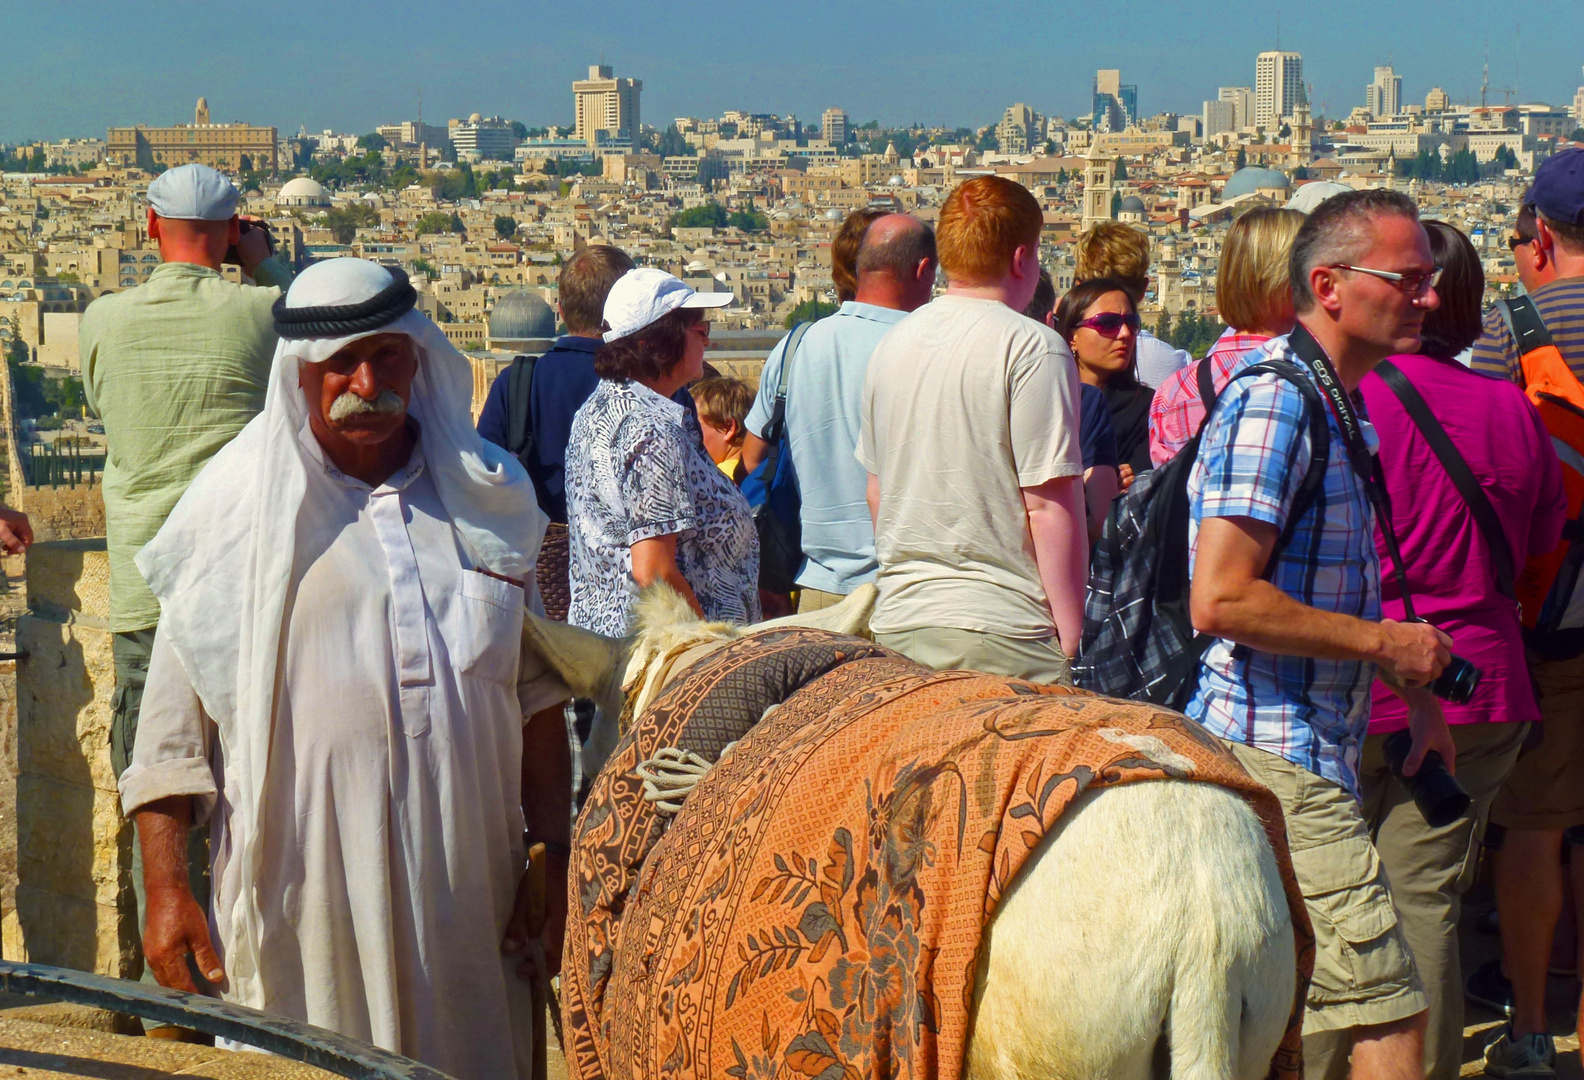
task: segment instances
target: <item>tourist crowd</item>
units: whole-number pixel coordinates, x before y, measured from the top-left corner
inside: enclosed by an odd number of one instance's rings
[[[82,327],[86,387],[110,439],[105,484],[117,669],[114,743],[124,805],[140,833],[135,876],[151,979],[182,988],[226,979],[230,998],[395,1048],[460,1076],[524,1075],[527,1046],[500,1038],[526,1000],[514,972],[558,961],[574,772],[592,775],[615,745],[616,719],[571,702],[520,640],[525,608],[610,637],[630,632],[639,591],[664,581],[702,618],[747,624],[767,613],[824,608],[874,582],[874,640],[923,665],[1080,686],[1125,599],[1090,580],[1092,547],[1124,573],[1140,558],[1179,567],[1191,641],[1159,687],[1281,800],[1294,869],[1317,941],[1303,1034],[1310,1077],[1455,1077],[1463,1057],[1459,901],[1491,846],[1504,960],[1469,975],[1468,994],[1509,1014],[1485,1054],[1491,1076],[1546,1077],[1555,1067],[1544,994],[1567,875],[1583,886],[1584,800],[1584,590],[1578,584],[1584,443],[1567,412],[1584,413],[1584,151],[1542,164],[1510,242],[1528,298],[1484,308],[1485,276],[1470,240],[1391,190],[1350,190],[1303,209],[1251,209],[1230,227],[1215,291],[1226,333],[1197,360],[1144,331],[1138,311],[1150,289],[1148,237],[1104,222],[1077,240],[1075,285],[1059,298],[1040,262],[1043,213],[1024,187],[992,175],[961,184],[931,226],[908,214],[852,213],[831,245],[836,313],[790,332],[768,357],[756,392],[708,366],[709,310],[730,302],[601,244],[574,253],[559,276],[565,337],[499,375],[472,430],[464,360],[421,314],[402,273],[348,258],[292,274],[238,228],[231,185],[201,165],[169,170],[149,187],[149,223],[166,263],[148,284],[92,305]],[[1129,551],[1119,522],[1175,500],[1183,508],[1170,550]],[[547,847],[550,911],[530,933],[521,868],[528,843]],[[1423,797],[1439,760],[1467,797],[1449,818]],[[228,284],[218,271],[232,244],[257,286]],[[0,541],[26,546],[26,518],[10,516]],[[1137,574],[1127,603],[1165,601]]]

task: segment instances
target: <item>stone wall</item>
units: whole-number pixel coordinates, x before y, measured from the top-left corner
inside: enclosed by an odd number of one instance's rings
[[[109,754],[109,734],[114,676],[108,617],[108,565],[103,539],[35,543],[26,560],[29,613],[18,620],[16,695],[16,870],[14,897],[3,923],[5,957],[134,978],[140,967],[130,901],[131,828],[122,817]]]
[[[105,535],[105,510],[98,476],[90,482],[58,487],[28,485],[23,474],[19,449],[19,425],[13,408],[14,394],[8,368],[0,379],[0,426],[4,432],[5,476],[4,502],[10,507],[27,513],[36,539],[43,541],[98,537]]]

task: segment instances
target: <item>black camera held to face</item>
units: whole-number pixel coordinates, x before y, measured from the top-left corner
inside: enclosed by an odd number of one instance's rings
[[[1439,751],[1428,751],[1417,772],[1411,777],[1404,776],[1403,768],[1412,747],[1412,737],[1409,730],[1403,728],[1384,739],[1382,750],[1392,773],[1407,785],[1418,808],[1428,824],[1435,828],[1446,827],[1463,815],[1471,804],[1471,798],[1456,779],[1449,773]]]
[[[245,235],[256,229],[263,233],[269,255],[274,256],[276,249],[276,241],[269,226],[265,221],[240,218],[238,222],[240,234]],[[239,266],[243,265],[236,245],[230,245],[222,262]]]

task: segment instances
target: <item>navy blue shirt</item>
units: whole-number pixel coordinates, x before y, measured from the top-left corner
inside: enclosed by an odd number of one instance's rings
[[[600,383],[592,359],[603,343],[599,338],[565,335],[535,362],[530,398],[530,425],[535,437],[527,468],[540,506],[551,522],[567,524],[567,514],[564,475],[566,450],[574,416]],[[508,367],[497,376],[489,391],[477,425],[479,436],[507,450],[509,440]],[[691,412],[696,410],[690,394],[683,388],[672,398]]]
[[[1119,458],[1116,433],[1110,415],[1110,411],[1104,392],[1098,388],[1087,384],[1081,384],[1081,405],[1080,440],[1084,470],[1104,465],[1119,468]]]

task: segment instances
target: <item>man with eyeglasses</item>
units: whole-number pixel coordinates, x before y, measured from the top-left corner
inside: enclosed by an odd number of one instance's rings
[[[1427,1000],[1359,804],[1359,765],[1376,675],[1408,701],[1413,747],[1406,768],[1412,774],[1431,748],[1452,764],[1454,747],[1436,701],[1425,688],[1449,661],[1449,637],[1428,625],[1382,620],[1372,501],[1366,483],[1376,442],[1357,389],[1361,380],[1381,359],[1418,349],[1424,313],[1437,306],[1435,266],[1413,202],[1398,192],[1369,190],[1337,195],[1318,206],[1295,238],[1290,267],[1298,326],[1262,346],[1254,361],[1283,361],[1297,370],[1241,378],[1230,384],[1209,419],[1189,482],[1191,613],[1196,630],[1214,639],[1201,660],[1195,693],[1184,711],[1226,742],[1247,770],[1281,798],[1295,869],[1318,942],[1304,1023],[1306,1073],[1315,1080],[1352,1074],[1355,1080],[1422,1080]],[[1299,504],[1324,422],[1323,478],[1305,506]]]
[[[1496,1076],[1543,1077],[1554,1074],[1555,1051],[1544,1005],[1554,932],[1563,904],[1562,846],[1572,844],[1570,871],[1576,897],[1584,896],[1584,657],[1559,652],[1543,657],[1531,648],[1529,662],[1542,717],[1543,742],[1521,755],[1491,810],[1491,821],[1504,830],[1494,872],[1503,948],[1503,964],[1484,966],[1470,975],[1465,987],[1471,999],[1507,1012],[1511,1021],[1486,1050],[1487,1072]],[[1518,217],[1516,234],[1509,241],[1525,291],[1564,361],[1577,377],[1584,380],[1584,151],[1568,150],[1542,163]],[[1523,384],[1522,354],[1499,301],[1484,320],[1482,335],[1473,348],[1472,368]],[[1584,924],[1584,906],[1575,905]]]

